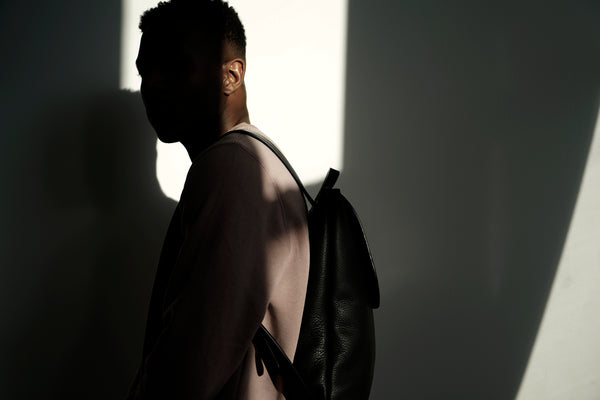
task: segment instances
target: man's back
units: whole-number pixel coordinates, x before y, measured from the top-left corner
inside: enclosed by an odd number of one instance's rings
[[[261,321],[275,337],[289,357],[293,358],[298,337],[308,277],[309,250],[305,203],[295,182],[285,167],[268,148],[251,137],[233,133],[223,137],[193,160],[180,201],[168,231],[158,269],[150,307],[144,349],[144,360],[140,373],[140,398],[280,399],[267,373],[259,377],[256,370],[252,339]],[[252,125],[242,122],[231,129],[257,130]]]

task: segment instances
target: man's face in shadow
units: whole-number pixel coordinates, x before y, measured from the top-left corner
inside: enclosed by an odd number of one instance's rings
[[[136,64],[142,80],[141,93],[149,120],[161,141],[168,143],[179,141],[199,141],[203,130],[209,131],[218,124],[221,106],[221,52],[222,46],[218,45],[191,33],[158,33],[150,32],[143,34]]]

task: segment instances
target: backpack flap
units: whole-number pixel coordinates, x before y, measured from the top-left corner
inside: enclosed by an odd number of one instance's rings
[[[329,196],[330,200],[323,200],[324,203],[329,202],[328,210],[325,210],[325,214],[331,216],[335,215],[338,220],[332,224],[336,227],[336,237],[335,242],[348,247],[354,245],[354,253],[358,258],[353,262],[359,265],[357,268],[364,276],[359,292],[364,292],[369,306],[373,309],[377,309],[380,304],[380,293],[376,271],[369,246],[361,223],[355,210],[345,197],[340,193],[339,189],[334,189],[333,187],[339,176],[340,172],[332,168],[330,168],[316,197],[314,202],[318,203],[322,193],[324,193],[323,197]],[[311,232],[311,244],[315,235]],[[344,251],[343,254],[348,254],[348,251]],[[311,257],[313,255],[311,247]]]

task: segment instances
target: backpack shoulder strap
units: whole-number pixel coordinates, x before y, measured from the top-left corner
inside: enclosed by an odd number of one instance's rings
[[[315,200],[311,197],[293,168],[289,162],[283,154],[275,145],[272,141],[265,136],[261,134],[256,132],[252,132],[244,130],[233,130],[224,134],[223,136],[235,133],[240,133],[252,137],[261,142],[266,146],[278,157],[288,170],[298,185],[302,193],[311,205],[311,206],[315,204]]]
[[[275,339],[263,325],[261,324],[252,341],[255,348],[257,371],[259,376],[263,374],[262,364],[263,362],[275,387],[283,394],[286,400],[312,400],[314,399],[305,383],[299,373]]]

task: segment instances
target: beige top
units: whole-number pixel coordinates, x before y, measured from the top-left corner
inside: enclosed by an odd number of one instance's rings
[[[193,160],[179,203],[168,230],[158,268],[149,311],[144,348],[144,360],[130,394],[131,399],[236,399],[259,400],[283,399],[266,373],[260,378],[257,373],[252,339],[261,321],[275,337],[289,357],[293,359],[298,337],[307,284],[309,263],[309,245],[304,201],[294,180],[285,167],[267,147],[255,139],[243,134],[231,134],[222,138]],[[254,126],[244,123],[231,128],[258,131]]]

